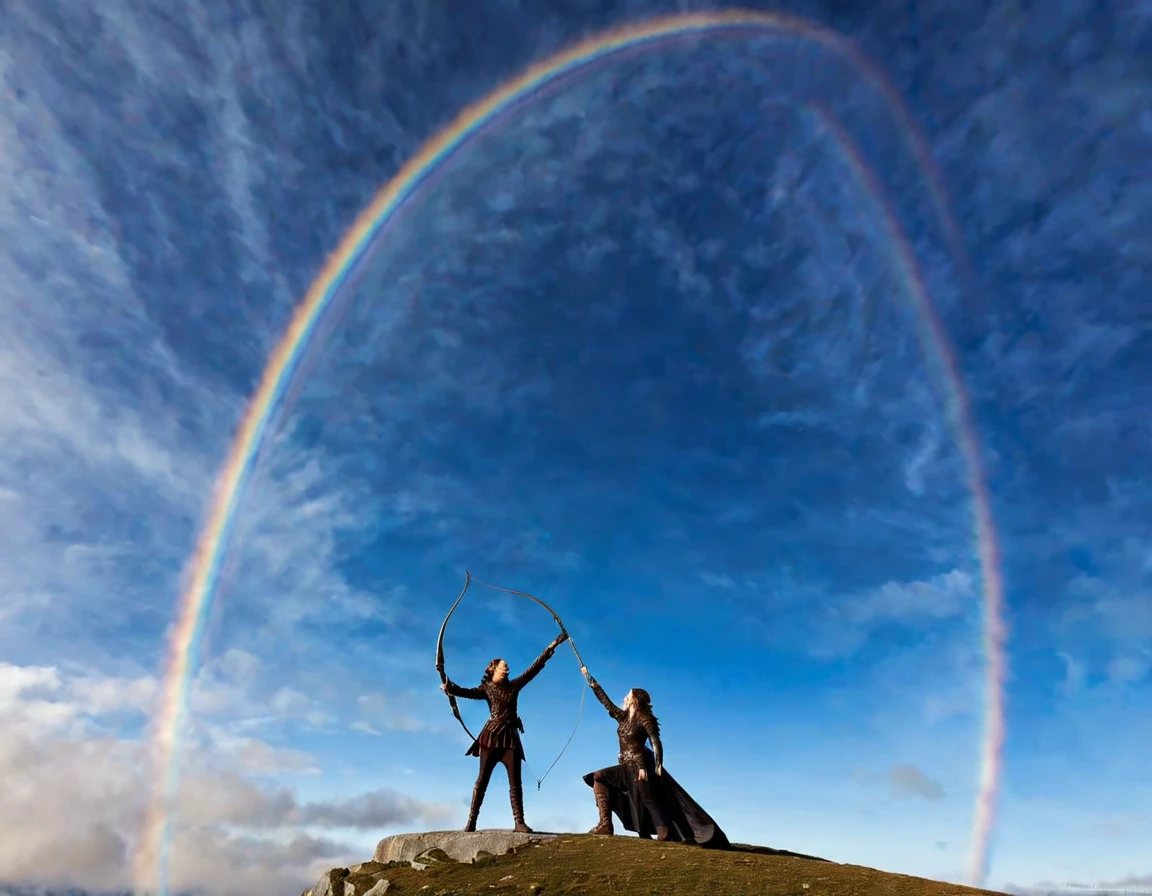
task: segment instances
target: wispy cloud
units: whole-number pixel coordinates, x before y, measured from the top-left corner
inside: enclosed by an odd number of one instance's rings
[[[0,412],[0,590],[6,595],[0,618],[1,775],[22,784],[3,788],[0,815],[24,821],[0,846],[0,879],[122,888],[150,784],[139,773],[153,764],[143,737],[158,696],[163,644],[183,585],[182,575],[234,427],[245,407],[250,374],[261,367],[311,260],[277,260],[273,229],[261,197],[267,158],[236,86],[253,74],[267,87],[271,56],[256,25],[223,44],[178,21],[154,22],[138,9],[111,4],[99,12],[110,21],[107,53],[122,55],[133,86],[110,108],[55,89],[51,26],[34,10],[17,11],[10,25],[25,38],[0,42],[0,79],[7,87],[0,120],[0,308],[6,322],[0,341],[0,388],[8,398]],[[316,773],[325,760],[291,745],[285,731],[331,728],[345,708],[329,698],[351,674],[338,652],[326,651],[328,630],[396,620],[397,603],[353,584],[341,566],[375,511],[332,457],[292,427],[283,433],[248,495],[209,633],[208,661],[194,682],[176,809],[173,884],[222,892],[291,890],[355,851],[325,829],[374,831],[394,824],[435,822],[451,810],[384,789],[302,802],[277,778]],[[235,267],[210,232],[181,225],[171,195],[172,177],[209,177],[197,207],[207,215],[217,187],[232,217],[219,236],[243,256]],[[208,116],[208,169],[200,172],[195,151],[160,131],[176,84]],[[195,46],[211,48],[215,86],[196,75]],[[128,154],[139,164],[122,175],[107,166]],[[78,120],[88,137],[79,145],[70,136]]]
[[[918,797],[930,801],[938,801],[943,799],[945,794],[942,784],[937,780],[930,777],[914,765],[906,764],[896,764],[884,773],[857,771],[854,776],[863,783],[882,784],[887,786],[891,795],[896,798]]]

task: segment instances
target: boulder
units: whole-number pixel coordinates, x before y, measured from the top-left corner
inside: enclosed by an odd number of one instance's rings
[[[387,868],[374,861],[352,866],[349,874],[343,883],[343,896],[382,896],[388,889],[391,883],[384,877],[388,873]]]
[[[323,873],[311,891],[311,896],[345,896],[345,890],[344,883],[350,872],[348,868],[336,868]]]
[[[528,844],[553,839],[558,835],[547,833],[519,833],[509,830],[482,830],[474,832],[448,831],[402,834],[386,837],[378,843],[373,859],[377,863],[404,862],[413,863],[435,850],[440,850],[449,858],[459,862],[473,862],[480,854],[501,855]],[[419,863],[427,866],[427,860]],[[317,892],[313,896],[322,896]]]
[[[367,862],[347,868],[332,869],[323,873],[315,886],[309,891],[305,891],[304,896],[383,896],[391,884],[384,876],[388,871],[377,862]]]

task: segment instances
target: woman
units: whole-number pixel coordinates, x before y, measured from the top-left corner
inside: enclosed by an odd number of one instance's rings
[[[726,848],[729,844],[726,836],[716,823],[680,786],[663,767],[663,753],[658,721],[652,711],[650,696],[644,689],[634,688],[624,698],[623,707],[616,706],[583,666],[582,671],[595,695],[618,725],[619,753],[617,765],[592,772],[583,778],[593,789],[599,814],[599,823],[588,833],[609,835],[614,832],[612,814],[616,813],[627,830],[649,838],[654,832],[658,841],[679,841],[711,848]],[[645,740],[651,740],[652,750],[645,746]]]
[[[521,676],[509,679],[509,666],[503,659],[495,658],[488,664],[478,687],[472,688],[461,687],[450,680],[439,687],[456,697],[488,701],[490,716],[466,755],[479,756],[479,773],[474,787],[469,815],[464,831],[475,831],[479,811],[492,773],[498,764],[503,763],[508,773],[510,799],[516,832],[532,833],[524,819],[521,765],[525,757],[520,736],[524,729],[518,714],[518,696],[520,691],[537,676],[554,654],[556,648],[569,637],[564,631],[544,651]]]

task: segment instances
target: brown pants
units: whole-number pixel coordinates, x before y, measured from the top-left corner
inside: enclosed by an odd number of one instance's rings
[[[502,763],[506,766],[510,789],[518,789],[522,787],[521,762],[517,756],[514,748],[489,748],[481,746],[479,757],[480,767],[476,784],[482,791],[486,790],[492,774],[496,767]]]

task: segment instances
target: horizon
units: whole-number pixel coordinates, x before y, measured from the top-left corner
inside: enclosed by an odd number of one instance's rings
[[[1000,891],[1152,887],[1146,757],[1152,672],[1147,446],[1149,401],[1147,191],[1128,170],[1148,142],[1148,78],[1129,63],[1152,31],[1149,13],[1116,3],[1089,12],[1054,3],[1049,24],[939,4],[931,29],[901,0],[860,12],[796,0],[782,10],[839,32],[887,72],[926,134],[974,269],[972,286],[889,98],[811,43],[759,39],[691,42],[598,67],[469,141],[388,232],[322,323],[242,493],[191,667],[189,705],[179,736],[168,870],[172,892],[292,891],[341,863],[366,860],[384,835],[462,826],[477,768],[433,669],[437,634],[470,569],[483,583],[532,593],[557,611],[590,671],[617,703],[631,686],[650,691],[670,772],[733,840],[916,876],[969,884],[987,730],[987,638],[969,466],[950,409],[955,387],[930,344],[884,211],[902,228],[969,398],[1002,564],[1008,637],[1005,739],[983,887]],[[1,341],[0,578],[0,774],[0,815],[22,821],[0,844],[0,889],[41,884],[120,892],[147,870],[148,800],[163,786],[156,730],[181,594],[238,426],[295,308],[374,194],[461,108],[579,36],[673,10],[652,0],[510,16],[500,3],[475,4],[464,28],[446,0],[417,10],[303,7],[283,18],[249,4],[114,2],[87,14],[21,7],[0,39],[6,184],[0,191],[0,299],[9,325]],[[586,832],[597,820],[585,773],[616,762],[615,726],[585,685],[572,649],[565,644],[522,696],[526,822],[539,831]],[[446,674],[471,687],[494,656],[519,674],[560,630],[541,606],[473,584],[445,628]],[[478,826],[512,826],[504,770],[495,770]],[[463,721],[477,733],[484,705],[459,699]]]

